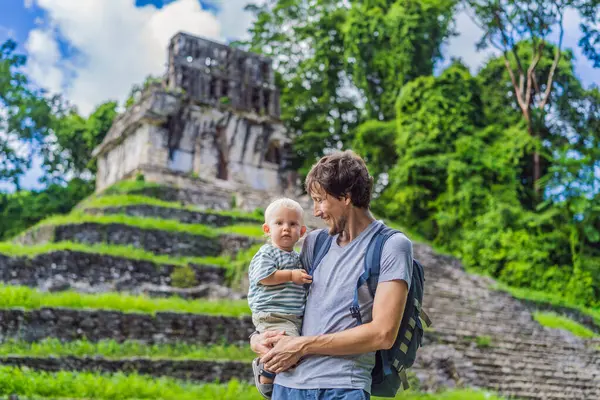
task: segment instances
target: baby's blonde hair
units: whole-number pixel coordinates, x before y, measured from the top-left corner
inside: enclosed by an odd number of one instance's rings
[[[299,213],[301,222],[303,225],[303,217],[304,211],[298,202],[289,198],[279,198],[272,202],[266,209],[264,214],[265,218],[265,223],[269,223],[274,212],[278,210],[279,208],[284,207],[295,210]]]

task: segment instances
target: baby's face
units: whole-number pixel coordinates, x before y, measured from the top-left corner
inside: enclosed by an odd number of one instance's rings
[[[300,213],[294,209],[286,207],[280,207],[274,211],[270,217],[270,221],[268,221],[263,225],[263,229],[271,238],[274,245],[284,250],[289,251],[293,250],[293,246],[297,243],[299,239],[305,232],[306,228],[302,223]]]

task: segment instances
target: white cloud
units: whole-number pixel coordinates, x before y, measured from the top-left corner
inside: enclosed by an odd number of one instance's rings
[[[441,67],[449,65],[451,58],[460,58],[470,69],[472,73],[476,73],[481,66],[491,57],[499,54],[498,50],[491,48],[477,52],[476,44],[483,35],[483,31],[476,25],[466,11],[462,10],[456,16],[456,25],[458,32],[458,36],[452,37],[449,41],[445,48],[444,55],[445,59]]]
[[[58,45],[56,41],[55,34],[49,30],[36,29],[31,31],[25,44],[28,54],[32,55],[27,64],[27,71],[32,79],[45,88],[54,93],[61,91],[63,84],[63,71],[60,66],[61,57]]]
[[[223,37],[228,40],[232,39],[236,40],[249,38],[248,30],[253,22],[254,18],[253,14],[244,10],[244,7],[251,1],[247,0],[225,0],[220,5],[219,20],[223,28]],[[265,1],[258,1],[252,2],[259,5]]]
[[[40,85],[56,90],[56,82],[64,83],[63,94],[85,114],[90,113],[97,104],[110,99],[124,100],[133,84],[141,83],[148,74],[159,75],[164,73],[167,60],[167,47],[170,37],[180,30],[213,39],[220,38],[220,23],[214,15],[202,9],[198,0],[177,0],[160,9],[150,6],[136,9],[134,0],[36,0],[37,5],[47,13],[46,19],[48,26],[32,30],[27,41],[33,43],[28,51],[29,62],[39,68],[34,79]],[[54,62],[55,51],[58,47],[56,34],[74,49],[76,56],[67,63]],[[61,79],[54,75],[57,64],[61,69]],[[38,46],[45,41],[49,42],[47,47]],[[46,86],[45,81],[52,83],[55,87]]]

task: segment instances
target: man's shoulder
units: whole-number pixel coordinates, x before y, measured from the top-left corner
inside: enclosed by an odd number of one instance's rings
[[[395,233],[388,238],[384,246],[384,250],[405,252],[406,251],[412,251],[412,242],[405,233],[395,229]]]
[[[323,232],[327,233],[327,229],[314,229],[308,233],[304,239],[305,243],[310,247],[314,247],[315,244],[320,233]]]

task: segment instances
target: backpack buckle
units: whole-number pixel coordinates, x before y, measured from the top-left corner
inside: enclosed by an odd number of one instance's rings
[[[360,308],[356,306],[352,306],[349,308],[351,316],[356,319],[359,324],[362,324],[362,320],[360,312]]]

